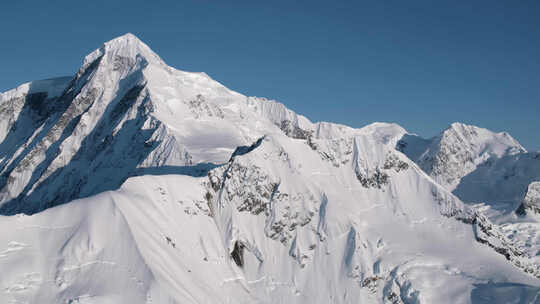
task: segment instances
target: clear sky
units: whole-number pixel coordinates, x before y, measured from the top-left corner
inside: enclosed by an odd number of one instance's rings
[[[359,127],[375,121],[397,122],[408,130],[426,137],[435,135],[455,120],[499,131],[506,130],[530,150],[540,150],[540,1],[479,0],[469,1],[256,1],[213,0],[129,1],[34,1],[3,1],[0,5],[0,92],[26,81],[75,74],[84,56],[108,40],[128,32],[135,34],[145,42],[171,66],[188,71],[203,71],[230,88],[247,95],[267,97],[278,100],[314,121],[325,120]]]

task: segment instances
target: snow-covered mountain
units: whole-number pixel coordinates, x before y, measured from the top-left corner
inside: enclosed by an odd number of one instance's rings
[[[521,145],[506,132],[495,133],[486,129],[454,122],[451,126],[432,139],[426,140],[414,135],[407,135],[400,142],[398,147],[439,183],[452,191],[458,186],[462,178],[477,169],[477,167],[490,159],[519,154],[526,151]]]
[[[247,96],[229,90],[203,73],[184,72],[167,66],[151,49],[130,33],[108,42],[85,58],[81,68],[74,77],[31,82],[0,95],[0,248],[0,302],[43,303],[469,303],[540,303],[540,262],[537,258],[539,245],[528,239],[527,248],[484,210],[459,196],[461,184],[482,170],[488,162],[496,163],[532,156],[507,134],[495,134],[480,128],[456,124],[432,140],[421,139],[395,124],[375,123],[359,129],[325,122],[313,123],[275,101]],[[537,206],[537,186],[530,186],[525,200],[520,224],[535,223],[528,214]]]

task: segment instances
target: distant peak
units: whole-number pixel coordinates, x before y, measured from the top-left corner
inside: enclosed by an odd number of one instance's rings
[[[526,152],[519,142],[506,132],[502,132],[498,133],[488,129],[472,125],[470,125],[458,122],[454,122],[446,129],[442,132],[439,138],[443,140],[447,140],[450,138],[454,139],[456,136],[470,142],[474,142],[478,144],[482,143],[492,145],[496,143],[500,146],[506,147],[513,152],[511,153]]]
[[[454,133],[463,134],[476,134],[479,132],[486,134],[496,134],[496,133],[490,130],[476,126],[463,123],[459,122],[455,122],[441,132],[441,135]]]
[[[491,130],[473,125],[469,125],[464,123],[456,122],[454,122],[446,129],[441,133],[446,133],[446,132],[451,130],[456,131],[460,133],[467,132],[481,132],[484,134],[490,134],[494,136],[498,135],[511,138],[511,136],[506,132],[502,132],[498,133]]]

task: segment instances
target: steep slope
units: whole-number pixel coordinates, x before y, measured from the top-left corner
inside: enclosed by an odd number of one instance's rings
[[[11,125],[5,130],[14,143],[2,145],[1,213],[5,215],[28,213],[0,217],[0,246],[7,248],[0,255],[0,301],[90,303],[312,303],[507,303],[509,299],[534,303],[540,299],[539,262],[482,213],[464,204],[395,147],[402,147],[408,132],[396,124],[375,123],[360,129],[325,122],[313,123],[274,101],[241,95],[224,87],[204,74],[180,71],[170,67],[132,34],[114,39],[86,57],[80,71],[68,82],[59,80],[38,90],[48,95],[38,101],[28,101],[32,91],[23,87],[0,95],[3,107],[19,109],[6,113]],[[501,134],[480,150],[473,143],[462,147],[501,157],[522,149],[503,149],[511,140]],[[22,138],[12,126],[28,121],[33,123]],[[13,95],[26,96],[15,104]]]
[[[459,186],[453,192],[463,200],[468,202],[485,203],[491,207],[494,216],[506,216],[516,210],[521,203],[527,192],[528,185],[536,181],[540,181],[540,153],[536,152],[529,152],[506,156],[495,160],[489,161],[480,166],[473,172],[463,178]]]
[[[10,129],[19,129],[19,131],[28,131],[32,129],[31,126],[35,121],[43,120],[47,113],[47,105],[53,103],[57,97],[61,95],[71,80],[71,77],[63,77],[45,80],[29,82],[7,92],[0,94],[0,139],[3,145],[14,144],[13,139],[6,138]],[[29,119],[25,125],[21,120],[19,127],[14,124],[19,117]],[[27,140],[28,135],[18,134],[21,139]],[[39,106],[44,105],[44,107]]]
[[[2,274],[0,278],[0,303],[148,303],[147,298],[166,299],[168,295],[160,290],[160,286],[156,284],[154,277],[140,253],[124,218],[112,200],[110,194],[104,193],[90,199],[74,202],[61,208],[50,209],[31,217],[22,215],[0,218],[0,267]]]

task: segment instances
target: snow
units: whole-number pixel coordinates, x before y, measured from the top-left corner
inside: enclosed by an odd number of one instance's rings
[[[538,227],[533,217],[497,222],[495,217],[482,217],[493,207],[465,202],[451,193],[472,175],[480,173],[487,160],[528,158],[525,168],[536,159],[508,135],[456,123],[434,139],[426,140],[410,134],[396,123],[374,123],[359,129],[326,122],[313,123],[276,101],[243,95],[230,90],[203,73],[184,72],[168,66],[151,49],[132,34],[113,39],[86,57],[77,75],[63,88],[65,107],[55,108],[48,117],[37,119],[34,112],[6,113],[5,141],[0,144],[0,172],[9,178],[0,180],[0,284],[0,302],[45,303],[487,303],[506,303],[510,299],[537,302],[540,289],[537,273],[525,273],[540,264],[533,256],[538,244]],[[451,159],[431,171],[427,156]],[[50,93],[59,89],[61,81],[39,84]],[[13,133],[12,125],[24,122],[30,127],[23,133]],[[0,94],[0,100],[9,100],[15,91]],[[509,253],[508,259],[496,250]]]
[[[527,152],[522,146],[506,132],[496,133],[486,129],[460,123],[453,123],[450,127],[443,131],[440,135],[436,136],[428,141],[413,135],[408,135],[401,140],[405,145],[403,152],[420,165],[423,169],[440,183],[452,191],[457,187],[463,177],[474,171],[478,166],[491,158],[500,158],[504,156],[517,154]]]
[[[518,142],[505,132],[496,133],[478,127],[455,123],[439,135],[429,141],[414,135],[406,134],[397,147],[417,163],[430,175],[463,201],[497,225],[500,235],[504,235],[508,242],[535,265],[539,265],[540,239],[539,240],[540,219],[530,207],[526,212],[526,201],[534,200],[535,193],[526,189],[534,189],[535,181],[540,180],[540,155],[535,152],[527,152]]]

